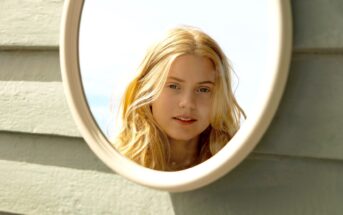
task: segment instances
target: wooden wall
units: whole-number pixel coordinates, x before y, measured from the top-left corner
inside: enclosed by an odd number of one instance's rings
[[[339,0],[293,0],[292,5],[294,32],[293,52],[289,78],[281,104],[270,127],[252,154],[232,172],[209,186],[194,191],[182,193],[171,193],[152,190],[132,183],[112,172],[95,157],[79,134],[73,121],[66,103],[60,75],[58,43],[59,37],[59,27],[63,3],[63,0],[1,0],[0,5],[0,210],[4,213],[39,214],[242,214],[302,214],[342,214],[343,208],[343,83],[343,2]]]

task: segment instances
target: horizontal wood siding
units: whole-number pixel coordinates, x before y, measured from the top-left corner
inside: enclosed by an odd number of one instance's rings
[[[0,101],[2,105],[0,107],[1,116],[0,123],[0,130],[47,134],[75,136],[79,134],[73,121],[64,96],[63,86],[61,82],[44,82],[22,81],[0,81]]]
[[[305,157],[335,159],[343,160],[343,132],[341,132],[343,128],[343,83],[343,55],[311,54],[295,54],[293,58],[287,85],[281,104],[271,125],[261,142],[254,151],[260,153],[289,155]]]
[[[0,193],[0,209],[7,209],[5,211],[23,214],[83,214],[172,214],[173,210],[168,193],[150,190],[130,182],[122,177],[111,174],[101,173],[93,171],[83,171],[59,167],[38,165],[19,162],[3,161],[0,160],[0,176],[1,180]]]
[[[330,0],[326,1],[318,0],[292,0],[292,6],[294,34],[294,51],[321,52],[329,51],[330,52],[338,52],[342,53],[343,45],[342,27],[343,25],[343,5],[341,0]]]
[[[293,53],[289,78],[280,106],[270,127],[252,154],[228,175],[210,185],[195,191],[180,193],[169,193],[154,190],[137,185],[112,172],[93,154],[78,132],[67,105],[61,80],[58,49],[60,20],[64,0],[1,0],[0,6],[0,211],[27,214],[202,214],[329,214],[341,214],[343,210],[342,200],[343,196],[343,143],[343,98],[343,2],[339,0],[292,0],[292,6],[294,30]]]
[[[0,4],[0,49],[16,49],[21,48],[36,49],[34,48],[45,49],[58,48],[59,38],[60,16],[61,18],[62,9],[64,1],[60,0],[2,0]]]

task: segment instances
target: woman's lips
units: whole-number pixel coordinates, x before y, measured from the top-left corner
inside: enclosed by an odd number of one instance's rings
[[[181,124],[188,125],[193,123],[197,121],[197,120],[190,117],[179,116],[177,117],[173,117],[173,119],[177,121],[177,122]]]

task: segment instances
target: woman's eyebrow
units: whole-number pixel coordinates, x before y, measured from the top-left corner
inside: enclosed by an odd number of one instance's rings
[[[215,85],[214,82],[210,81],[201,81],[203,82],[198,82],[198,84],[210,84]]]
[[[169,75],[168,79],[172,79],[177,81],[180,82],[186,82],[184,80],[176,77],[170,76]],[[198,84],[210,84],[215,85],[213,81],[208,81],[210,80],[206,81],[202,81],[197,83]]]
[[[172,79],[177,81],[180,82],[185,82],[185,81],[179,78],[171,76],[169,76],[168,79]]]

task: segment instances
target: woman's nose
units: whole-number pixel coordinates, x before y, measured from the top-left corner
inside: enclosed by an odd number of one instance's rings
[[[185,108],[194,109],[196,105],[195,104],[195,96],[193,92],[183,92],[180,97],[179,105],[181,108]]]

